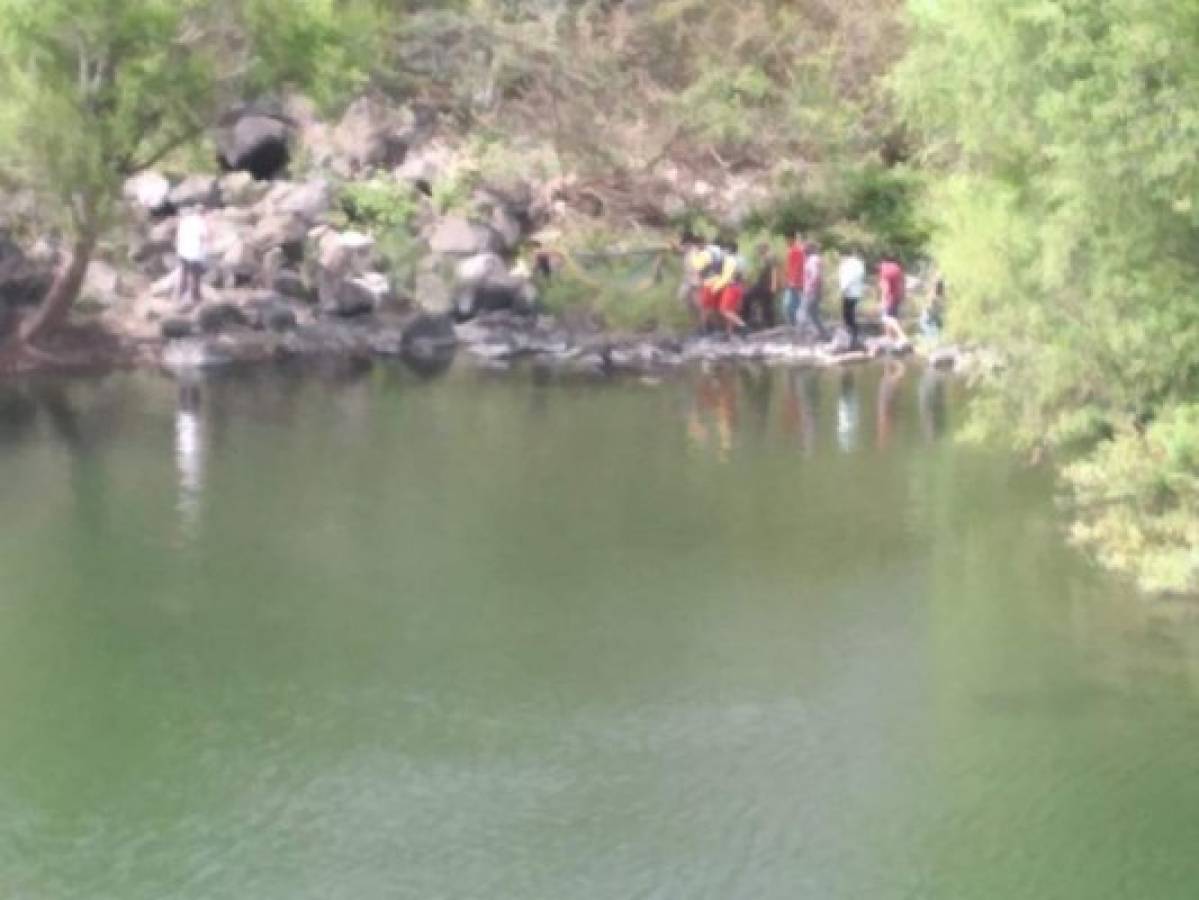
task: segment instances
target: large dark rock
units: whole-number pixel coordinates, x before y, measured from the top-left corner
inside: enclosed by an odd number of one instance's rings
[[[416,373],[425,377],[431,377],[445,372],[453,362],[457,347],[457,339],[450,316],[422,314],[408,324],[404,330],[400,348],[401,358]]]
[[[247,171],[259,180],[269,180],[277,177],[285,171],[290,161],[292,127],[289,122],[281,117],[257,113],[240,114],[226,122],[216,137],[219,164],[227,171]]]
[[[249,319],[239,307],[231,303],[223,302],[205,303],[196,313],[196,321],[201,331],[206,334],[217,334],[231,329],[244,328],[250,325]]]
[[[245,312],[251,326],[256,329],[276,333],[282,333],[294,330],[298,323],[296,312],[285,299],[268,293],[251,299],[245,303]]]

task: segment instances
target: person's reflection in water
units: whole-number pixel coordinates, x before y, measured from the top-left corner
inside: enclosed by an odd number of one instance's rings
[[[879,384],[877,418],[877,441],[879,450],[886,450],[890,445],[894,427],[894,415],[897,390],[905,374],[906,370],[902,362],[889,358],[884,364],[884,370]]]
[[[741,380],[746,401],[753,417],[753,426],[758,434],[765,434],[769,427],[774,376],[772,372],[762,366],[746,366],[741,371]]]
[[[930,443],[936,442],[944,433],[946,422],[945,380],[943,374],[930,365],[922,374],[919,389],[919,408],[923,437]]]
[[[817,411],[819,404],[819,374],[809,370],[796,369],[787,374],[787,397],[784,412],[784,428],[789,434],[797,435],[804,455],[810,456],[815,453],[817,442]]]
[[[695,402],[688,420],[688,434],[695,443],[704,448],[713,443],[720,462],[726,463],[730,460],[733,443],[733,436],[737,423],[737,406],[735,374],[730,369],[717,369],[700,376],[695,383]]]
[[[854,373],[847,371],[842,371],[840,379],[837,412],[837,437],[838,445],[842,453],[851,453],[857,449],[860,412],[858,397]]]
[[[193,538],[199,522],[205,474],[206,456],[201,387],[198,382],[185,380],[180,383],[178,404],[175,417],[175,454],[178,479],[178,508],[183,537],[187,539]]]

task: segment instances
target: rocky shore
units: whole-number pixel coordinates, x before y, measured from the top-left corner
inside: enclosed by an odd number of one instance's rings
[[[212,173],[145,171],[125,184],[121,225],[99,249],[86,274],[74,322],[47,347],[67,370],[124,367],[159,368],[173,373],[280,361],[402,358],[421,371],[440,371],[456,356],[476,365],[499,370],[522,362],[563,375],[658,374],[693,364],[747,363],[795,366],[842,366],[894,351],[875,335],[864,352],[845,353],[834,346],[817,347],[785,327],[734,339],[665,333],[616,333],[589,315],[545,316],[533,275],[511,265],[521,249],[570,222],[582,195],[568,178],[543,183],[459,176],[464,159],[426,111],[393,107],[367,97],[352,105],[337,123],[322,123],[304,100],[295,97],[278,109],[233,111],[214,136],[218,156]],[[51,239],[18,243],[0,219],[0,335],[45,292],[63,250]],[[184,306],[176,297],[175,238],[181,212],[203,208],[209,231],[209,259],[200,302]],[[926,355],[938,368],[962,370],[978,364],[978,356],[945,347]],[[438,196],[445,184],[469,185],[452,204]],[[21,212],[20,196],[8,203],[10,219]]]

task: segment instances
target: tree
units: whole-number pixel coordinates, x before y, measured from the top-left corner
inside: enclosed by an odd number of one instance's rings
[[[67,255],[42,303],[15,331],[10,353],[37,353],[33,346],[64,320],[77,296],[97,242],[110,223],[123,182],[200,137],[226,104],[287,87],[311,90],[328,99],[361,75],[360,62],[371,59],[366,47],[376,34],[371,4],[357,0],[0,0],[0,177],[35,190],[48,217],[67,239]]]
[[[1199,7],[1187,0],[911,0],[914,45],[897,78],[911,116],[928,141],[928,161],[942,173],[931,209],[939,224],[934,246],[953,293],[952,321],[959,335],[1001,347],[1011,362],[980,410],[1023,445],[1073,460],[1064,471],[1075,503],[1075,534],[1110,564],[1154,587],[1199,588],[1199,536],[1192,524],[1199,505],[1198,409],[1191,400],[1199,384],[1199,60],[1193,51],[1199,32]]]

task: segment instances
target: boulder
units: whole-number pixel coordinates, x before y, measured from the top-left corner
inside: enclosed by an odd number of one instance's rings
[[[220,301],[216,302],[207,302],[201,305],[195,314],[195,319],[200,331],[206,334],[216,334],[232,329],[249,327],[250,321],[246,314],[236,305],[228,302]]]
[[[507,310],[525,313],[534,311],[537,297],[535,288],[528,278],[510,274],[501,258],[494,254],[481,254],[459,262],[456,271],[456,278],[453,294],[455,311],[459,319],[467,319],[483,312]]]
[[[362,97],[352,103],[332,133],[333,150],[337,157],[344,162],[347,173],[353,175],[375,168],[393,169],[403,163],[408,150],[416,138],[417,128],[416,118],[410,110],[402,107],[398,109],[379,99],[371,97]]]
[[[427,258],[418,266],[414,281],[415,298],[421,309],[432,315],[448,315],[453,309],[454,286],[455,280],[453,270],[447,271],[447,265],[437,258],[432,256]]]
[[[295,329],[299,321],[296,312],[283,298],[270,294],[265,294],[249,299],[245,305],[245,310],[250,326],[258,330],[263,330],[275,333],[284,333]]]
[[[303,247],[309,231],[309,225],[302,217],[285,213],[272,213],[263,217],[254,228],[251,238],[251,245],[260,252],[264,253],[274,248],[283,248],[286,258],[303,258]]]
[[[444,255],[464,257],[504,251],[504,241],[491,227],[459,216],[447,216],[438,221],[429,236],[429,244],[432,251]]]
[[[243,171],[234,171],[226,174],[219,179],[218,188],[221,199],[226,206],[237,207],[249,207],[258,203],[267,195],[268,187],[264,182],[256,180],[250,173]]]
[[[406,156],[402,164],[394,169],[394,175],[399,179],[407,182],[426,194],[431,193],[433,185],[442,179],[455,166],[456,154],[448,147],[439,143],[433,143],[418,150],[410,151]]]
[[[273,187],[267,195],[265,202],[276,212],[301,218],[311,225],[315,224],[322,220],[332,207],[333,193],[330,183],[322,177],[298,184],[283,182]]]
[[[405,363],[416,373],[426,378],[443,373],[452,363],[457,349],[457,341],[452,320],[449,316],[420,314],[404,330],[400,347],[400,354]]]
[[[380,301],[379,282],[361,277],[324,277],[320,286],[318,294],[321,314],[349,318],[370,314],[374,312]]]
[[[123,194],[127,202],[136,209],[154,215],[168,214],[173,211],[170,207],[168,198],[171,191],[171,185],[168,179],[158,172],[146,171],[129,178],[123,186]]]
[[[181,210],[196,206],[211,208],[221,205],[221,196],[218,181],[215,177],[203,175],[193,175],[186,178],[176,186],[172,188],[168,196],[168,203],[174,210]]]
[[[246,171],[258,180],[270,180],[282,174],[290,161],[292,129],[290,123],[281,117],[251,112],[236,115],[219,130],[216,136],[218,160],[224,171]]]
[[[160,329],[161,336],[166,340],[176,340],[192,336],[194,329],[191,320],[181,317],[173,316],[165,319],[161,322]]]
[[[285,298],[305,303],[311,303],[314,299],[312,290],[304,280],[301,274],[291,269],[281,269],[275,275],[271,286],[276,293]]]

